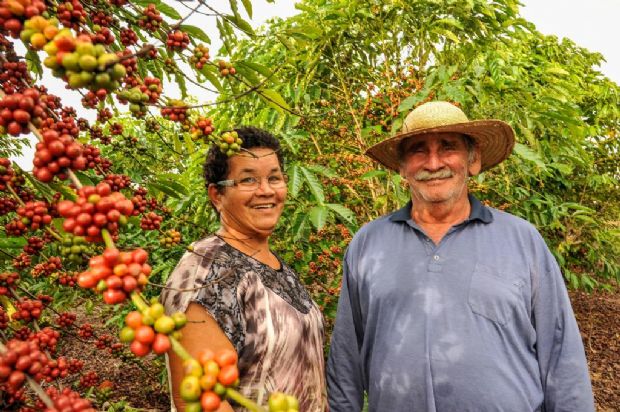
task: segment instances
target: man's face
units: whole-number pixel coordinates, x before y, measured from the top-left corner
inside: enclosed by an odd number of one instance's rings
[[[415,136],[406,140],[402,145],[402,157],[400,171],[401,175],[408,181],[414,202],[421,206],[427,206],[438,203],[454,203],[459,200],[467,199],[467,176],[477,174],[480,170],[480,161],[479,148],[475,148],[475,156],[470,160],[466,141],[463,135],[456,133],[434,133]]]

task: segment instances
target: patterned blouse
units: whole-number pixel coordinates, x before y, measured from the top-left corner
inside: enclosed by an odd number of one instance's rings
[[[300,403],[300,412],[321,412],[327,409],[324,372],[322,315],[292,269],[281,261],[281,269],[275,270],[232,247],[216,236],[210,236],[193,244],[193,252],[186,253],[168,279],[166,286],[177,289],[196,289],[185,293],[166,288],[160,297],[168,313],[186,310],[190,302],[196,302],[203,306],[215,320],[236,349],[239,356],[240,385],[239,392],[261,404],[266,404],[270,392],[279,391],[296,396]],[[235,411],[246,411],[240,407],[234,407]]]

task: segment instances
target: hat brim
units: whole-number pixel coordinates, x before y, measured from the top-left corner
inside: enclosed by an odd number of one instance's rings
[[[489,169],[500,163],[508,157],[512,151],[515,143],[514,131],[510,125],[500,120],[477,120],[467,122],[416,130],[398,134],[374,145],[367,149],[365,153],[372,158],[391,170],[399,172],[400,166],[398,149],[401,142],[406,139],[414,136],[433,133],[446,133],[451,132],[464,134],[473,138],[480,149],[481,157],[481,172]]]

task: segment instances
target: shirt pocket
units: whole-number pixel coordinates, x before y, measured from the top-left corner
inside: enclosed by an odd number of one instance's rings
[[[503,326],[510,322],[515,311],[517,311],[522,299],[522,289],[525,281],[517,279],[511,279],[494,268],[477,263],[473,272],[469,289],[468,302],[472,312]]]

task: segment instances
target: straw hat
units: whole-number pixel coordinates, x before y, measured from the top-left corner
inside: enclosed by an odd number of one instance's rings
[[[402,140],[413,136],[430,133],[453,132],[460,133],[470,136],[476,141],[481,153],[481,171],[487,170],[495,166],[504,160],[510,155],[515,142],[513,129],[505,122],[498,120],[478,120],[470,121],[461,109],[448,102],[437,101],[423,104],[410,112],[405,119],[400,133],[394,136],[374,145],[367,150],[366,154],[390,169],[398,172],[400,167],[398,148]]]

